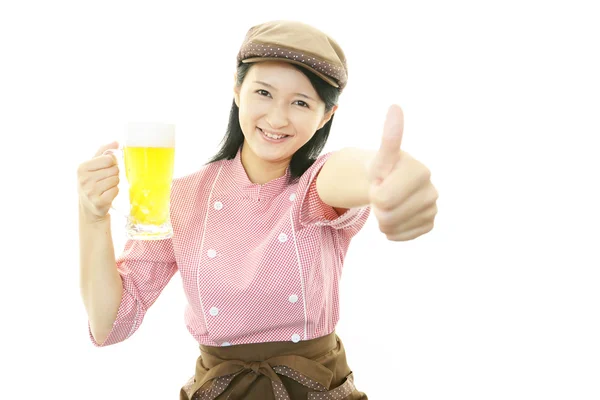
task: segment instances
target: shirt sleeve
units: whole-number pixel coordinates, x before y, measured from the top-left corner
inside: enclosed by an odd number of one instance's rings
[[[300,222],[304,227],[313,226],[324,226],[331,227],[337,230],[342,230],[350,236],[354,236],[363,227],[367,220],[370,212],[370,206],[368,205],[348,209],[344,214],[338,216],[336,210],[322,201],[318,194],[316,186],[316,179],[323,166],[327,160],[333,153],[329,152],[318,157],[311,167],[307,169],[300,179],[298,186],[298,194],[300,203]]]
[[[122,299],[118,311],[116,319],[108,336],[103,343],[97,343],[92,334],[88,319],[88,334],[95,347],[102,347],[118,343],[127,339],[139,328],[148,309],[157,299],[175,273],[177,268],[171,239],[145,241],[129,239],[126,243],[124,251],[116,260],[116,266],[122,279],[123,287]]]

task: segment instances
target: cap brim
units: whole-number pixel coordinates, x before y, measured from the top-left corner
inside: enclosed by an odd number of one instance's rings
[[[253,57],[255,58],[250,58],[242,60],[243,63],[249,63],[265,61],[278,61],[285,62],[293,64],[298,65],[310,71],[325,81],[332,86],[339,88],[339,84],[329,77],[320,72],[301,62],[284,58],[272,57]]]

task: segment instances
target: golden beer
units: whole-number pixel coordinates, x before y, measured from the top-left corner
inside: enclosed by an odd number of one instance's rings
[[[170,202],[171,190],[174,168],[175,140],[175,132],[174,125],[158,123],[129,123],[126,140],[123,150],[124,171],[129,188],[129,212],[127,218],[126,231],[128,238],[143,240],[158,240],[172,237],[173,233],[170,218]]]
[[[174,147],[125,147],[124,152],[126,177],[129,184],[130,216],[133,224],[154,225],[159,226],[168,223],[171,187],[174,167]]]

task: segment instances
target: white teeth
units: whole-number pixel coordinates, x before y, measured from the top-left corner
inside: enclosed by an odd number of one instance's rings
[[[260,131],[266,136],[275,139],[280,139],[288,135],[274,135],[269,133],[262,130]]]

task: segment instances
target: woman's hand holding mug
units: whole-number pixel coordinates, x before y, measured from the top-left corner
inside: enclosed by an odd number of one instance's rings
[[[120,146],[116,141],[100,147],[93,158],[80,164],[77,171],[80,209],[83,213],[86,222],[97,222],[103,220],[108,217],[108,213],[114,200],[118,193],[119,175],[119,169],[117,161],[113,155],[109,154],[102,154],[109,149],[116,149]]]

